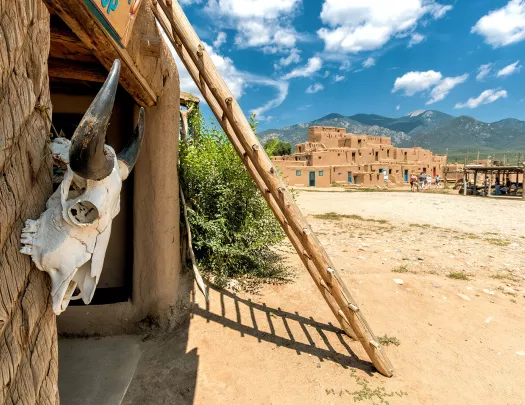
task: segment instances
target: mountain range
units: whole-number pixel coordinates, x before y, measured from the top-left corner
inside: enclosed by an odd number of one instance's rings
[[[345,116],[333,113],[312,121],[289,126],[279,129],[269,129],[260,133],[260,137],[263,141],[275,137],[294,145],[308,140],[308,126],[323,126],[344,127],[349,133],[391,137],[394,145],[400,147],[412,147],[417,146],[432,150],[437,153],[443,153],[448,149],[452,151],[478,150],[511,151],[525,151],[525,121],[510,118],[491,123],[486,123],[469,116],[461,116],[457,117],[435,110],[418,110],[399,118],[393,118],[372,114],[357,114],[350,116]]]

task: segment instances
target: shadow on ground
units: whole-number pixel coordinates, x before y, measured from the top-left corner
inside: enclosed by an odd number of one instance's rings
[[[169,335],[160,336],[144,343],[145,350],[123,403],[125,405],[162,405],[173,404],[188,405],[193,404],[200,358],[198,350],[200,336],[192,331],[192,341],[190,347],[197,347],[187,351],[190,329],[193,322],[198,322],[200,317],[210,324],[216,323],[238,332],[241,338],[253,337],[260,343],[266,342],[295,351],[297,355],[308,354],[316,357],[321,361],[335,362],[345,368],[358,368],[371,375],[375,370],[370,362],[362,361],[355,355],[348,344],[349,339],[342,330],[329,323],[319,322],[312,318],[274,308],[245,299],[231,292],[208,285],[209,301],[204,304],[204,299],[192,290],[189,305],[190,319]],[[210,337],[218,353],[222,345],[235,345],[234,341],[215,341]]]

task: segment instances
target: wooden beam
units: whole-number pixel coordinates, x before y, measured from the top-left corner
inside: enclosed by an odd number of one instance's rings
[[[169,8],[163,0],[157,1],[173,29],[173,46],[187,69],[198,68],[198,78],[194,78],[195,82],[201,89],[208,103],[216,102],[219,110],[213,112],[220,123],[227,120],[230,127],[228,136],[240,145],[244,152],[240,156],[248,169],[252,166],[258,176],[253,176],[256,183],[262,194],[270,194],[279,211],[270,206],[279,220],[279,212],[283,215],[281,224],[302,260],[309,264],[306,269],[315,268],[316,273],[311,273],[315,281],[329,286],[330,295],[340,309],[340,313],[349,324],[378,371],[386,376],[392,376],[393,368],[382,347],[376,343],[377,339],[343,282],[326,252],[315,236],[296,204],[286,185],[277,173],[273,164],[265,152],[242,111],[179,5],[176,1]],[[321,276],[319,280],[315,279],[317,275]],[[262,179],[262,185],[257,181]]]
[[[108,71],[111,67],[115,59],[120,59],[122,63],[120,77],[120,83],[132,96],[139,105],[147,107],[155,105],[157,100],[157,96],[149,84],[140,72],[126,49],[121,47],[103,28],[99,21],[93,16],[82,1],[74,0],[43,0],[49,8],[53,9],[83,43],[88,48],[92,51],[94,55]]]
[[[67,59],[48,59],[48,69],[50,77],[66,79],[72,79],[93,82],[103,82],[106,80],[108,73],[103,66],[98,64],[79,62]]]
[[[50,38],[51,42],[56,42],[58,43],[84,45],[78,37],[57,15],[53,15],[55,16],[51,16],[50,31]]]
[[[181,91],[180,94],[180,102],[181,106],[185,106],[186,107],[189,101],[194,102],[192,103],[198,104],[200,103],[200,99],[196,96],[190,93]]]

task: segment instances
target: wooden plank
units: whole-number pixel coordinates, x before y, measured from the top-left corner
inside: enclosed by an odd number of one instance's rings
[[[83,43],[86,47],[92,51],[94,55],[108,71],[111,67],[115,59],[120,59],[122,63],[120,77],[120,84],[129,92],[139,105],[147,107],[155,105],[157,100],[157,96],[140,72],[126,49],[121,47],[103,28],[100,23],[91,13],[84,3],[77,0],[43,0],[49,7],[53,9]]]
[[[104,82],[106,79],[108,74],[104,67],[99,64],[86,63],[65,59],[48,59],[48,66],[49,76],[53,78],[72,79],[93,82]]]
[[[109,34],[113,36],[120,44],[127,45],[131,37],[131,30],[136,19],[136,15],[143,0],[129,0],[128,2],[115,0],[111,1],[103,0],[84,0],[88,7],[92,9],[93,12],[99,20],[105,27]]]
[[[341,314],[339,309],[327,286],[323,281],[317,270],[305,255],[300,255],[301,259],[330,308],[336,318],[347,335],[357,341],[357,336],[351,328],[350,324],[346,318]],[[236,138],[231,136],[233,131],[227,118],[219,120],[219,122],[239,156],[243,157],[243,161],[248,171],[254,180],[259,190],[267,189],[263,182],[250,160],[246,158],[246,153]],[[188,64],[188,71],[194,80],[202,94],[207,98],[208,105],[216,117],[222,117],[223,115],[218,104],[211,95],[205,83],[199,81],[199,74],[197,69],[184,49],[180,47],[180,56],[182,60]],[[302,249],[300,242],[296,237],[288,226],[280,208],[270,193],[266,192],[260,192],[266,201],[289,238],[293,246],[298,250]],[[176,47],[175,41],[169,33],[168,27],[164,28],[165,23],[162,19],[157,10],[153,7],[153,11],[167,35],[172,44]],[[195,98],[195,96],[185,93],[188,98]]]
[[[192,62],[198,68],[199,76],[195,83],[205,82],[209,92],[202,95],[208,100],[215,99],[223,115],[215,115],[219,121],[228,120],[232,130],[231,137],[237,139],[244,150],[243,160],[249,159],[263,182],[261,193],[270,193],[283,214],[286,221],[283,229],[291,228],[291,232],[301,244],[295,248],[302,259],[305,255],[313,263],[325,283],[333,281],[331,289],[332,295],[378,371],[386,376],[392,376],[393,368],[382,347],[371,343],[378,341],[361,312],[350,308],[358,308],[348,290],[340,278],[326,252],[311,230],[309,225],[302,215],[292,196],[256,137],[240,107],[233,96],[177,2],[169,7],[161,0],[158,3],[168,20],[176,36],[174,38],[175,48],[181,58],[182,48],[186,50]],[[190,63],[184,61],[186,68],[191,68]],[[335,269],[332,275],[327,269]]]
[[[199,104],[200,102],[199,98],[190,93],[181,91],[180,95],[181,105],[182,106],[187,106],[187,103],[190,101],[196,104]],[[156,12],[154,8],[154,13]]]

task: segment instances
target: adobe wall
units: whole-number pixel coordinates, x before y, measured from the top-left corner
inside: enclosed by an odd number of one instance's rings
[[[388,170],[388,183],[401,183],[410,181],[410,176],[422,172],[443,176],[443,168],[446,163],[446,156],[434,156],[430,151],[418,147],[414,148],[397,148],[391,145],[391,138],[363,135],[347,134],[345,128],[321,127],[309,127],[309,141],[297,145],[296,149],[297,153],[290,156],[272,158],[275,164],[282,167],[288,166],[287,181],[289,185],[307,185],[308,181],[301,176],[296,176],[293,168],[300,166],[293,160],[300,158],[309,170],[314,171],[330,166],[331,183],[340,184],[359,184],[366,186],[385,185],[383,170]],[[284,160],[291,163],[283,164]]]
[[[49,51],[50,25],[48,11],[40,0],[12,1],[0,0],[0,34],[0,85],[0,303],[0,399],[0,404],[58,404],[57,339],[55,317],[51,308],[49,275],[38,270],[29,256],[20,254],[20,237],[26,218],[37,219],[45,208],[45,204],[52,191],[52,164],[47,144],[50,125],[35,108],[41,104],[51,109],[47,63]]]
[[[313,142],[322,143],[325,147],[329,148],[333,147],[337,147],[339,139],[346,135],[346,131],[344,128],[326,127],[314,126],[309,128],[308,133],[308,138],[309,142]]]

